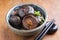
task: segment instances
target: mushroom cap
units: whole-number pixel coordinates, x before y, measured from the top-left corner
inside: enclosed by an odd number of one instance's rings
[[[38,23],[36,17],[33,15],[28,15],[24,17],[22,21],[23,25],[24,28],[27,29],[33,29],[37,27]]]
[[[24,5],[22,6],[21,7],[19,11],[19,16],[23,17],[24,15],[32,13],[33,15],[34,13],[34,8],[32,6]]]
[[[15,27],[19,26],[21,22],[21,21],[20,17],[16,16],[11,16],[9,20],[10,24]]]
[[[34,14],[34,8],[32,6],[28,6],[29,8],[29,12],[27,13],[30,13]]]
[[[22,17],[27,14],[29,10],[28,6],[24,5],[22,6],[20,7],[22,8],[20,8],[18,13],[20,17]]]

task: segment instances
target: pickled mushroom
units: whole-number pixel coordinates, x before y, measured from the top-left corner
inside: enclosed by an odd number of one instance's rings
[[[15,27],[18,27],[20,25],[21,21],[20,17],[16,16],[11,16],[9,20],[10,24]]]
[[[24,17],[22,23],[23,23],[23,27],[26,29],[33,29],[37,27],[38,23],[36,17],[33,15],[28,15]]]
[[[19,11],[19,16],[22,17],[27,14],[29,13],[30,15],[30,13],[34,14],[34,8],[30,6],[25,5],[21,6],[21,7]]]

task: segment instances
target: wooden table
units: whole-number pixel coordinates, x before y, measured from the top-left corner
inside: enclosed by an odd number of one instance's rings
[[[58,30],[55,34],[51,35],[44,35],[46,36],[42,39],[45,40],[60,40],[60,24],[59,26],[60,22],[60,0],[0,0],[0,40],[33,40],[34,39],[36,35],[35,35],[31,37],[23,37],[16,34],[11,31],[8,27],[6,23],[6,22],[5,18],[7,13],[9,10],[9,9],[18,4],[27,3],[33,3],[41,6],[45,8],[48,15],[48,20],[50,20],[54,18],[56,21],[55,23],[58,25]]]

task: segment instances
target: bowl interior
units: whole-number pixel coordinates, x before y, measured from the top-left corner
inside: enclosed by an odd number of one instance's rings
[[[44,21],[46,24],[46,13],[43,9],[42,7],[32,4],[26,4],[31,6],[35,9],[33,10],[37,10],[40,11],[43,16],[45,20]],[[22,5],[18,5],[14,7],[10,10],[9,11],[7,15],[7,18],[6,19],[9,26],[15,29],[17,28],[14,28],[14,27],[10,25],[9,20],[9,19],[11,15],[11,14],[16,7],[20,7]],[[41,26],[40,24],[39,28]],[[38,28],[37,26],[36,28]],[[17,30],[19,30],[18,28]],[[32,30],[34,30],[33,28]],[[44,24],[44,23],[43,22],[43,24]]]

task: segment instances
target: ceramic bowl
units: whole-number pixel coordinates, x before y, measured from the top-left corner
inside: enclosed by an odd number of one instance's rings
[[[8,12],[6,16],[6,22],[9,28],[14,32],[19,35],[26,36],[30,36],[42,31],[42,30],[44,27],[47,21],[47,14],[45,10],[45,9],[42,8],[42,7],[35,4],[27,4],[30,5],[35,5],[39,7],[38,10],[40,10],[42,13],[45,19],[44,23],[41,25],[33,29],[29,30],[23,30],[17,29],[10,25],[9,20],[9,18],[14,8],[19,6],[26,5],[24,4],[19,4],[21,5],[17,5],[11,8]]]

